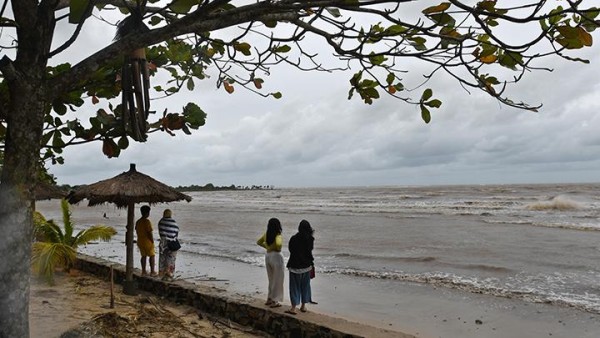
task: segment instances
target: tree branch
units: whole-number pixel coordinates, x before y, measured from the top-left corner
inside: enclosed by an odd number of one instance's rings
[[[68,71],[51,80],[48,87],[52,96],[74,89],[79,84],[85,81],[108,60],[112,60],[128,51],[153,45],[178,36],[192,33],[213,31],[237,25],[242,23],[256,20],[261,21],[291,21],[299,16],[293,10],[273,8],[272,4],[258,3],[223,12],[205,14],[200,9],[167,26],[151,30],[147,32],[129,35],[123,39],[115,42],[94,54],[73,67]]]

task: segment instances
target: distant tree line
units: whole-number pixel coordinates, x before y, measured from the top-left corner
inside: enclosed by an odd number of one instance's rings
[[[236,185],[232,184],[228,186],[215,186],[213,183],[209,183],[203,186],[197,185],[179,186],[174,189],[181,192],[188,191],[208,191],[231,190],[273,190],[275,187],[272,185],[254,185],[248,186]],[[73,190],[79,187],[79,185],[62,184],[57,187],[66,192]]]
[[[256,185],[246,186],[236,185],[232,184],[228,186],[216,186],[211,183],[201,186],[197,185],[181,186],[176,187],[175,189],[182,192],[187,191],[187,192],[192,191],[208,191],[229,190],[273,190],[275,186],[269,185]]]

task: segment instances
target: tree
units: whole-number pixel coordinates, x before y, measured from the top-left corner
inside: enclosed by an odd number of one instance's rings
[[[197,81],[214,78],[217,86],[232,94],[238,89],[246,89],[266,97],[278,99],[283,95],[278,92],[265,93],[261,90],[271,69],[277,64],[286,64],[302,71],[350,71],[348,98],[358,97],[368,105],[385,94],[420,108],[422,119],[429,123],[432,109],[440,108],[442,103],[428,87],[415,92],[423,83],[405,83],[402,59],[417,60],[431,68],[424,74],[424,83],[441,73],[449,74],[466,90],[481,90],[507,106],[536,111],[539,107],[507,97],[505,89],[531,71],[546,69],[539,59],[555,55],[569,61],[588,62],[573,55],[573,50],[592,46],[592,33],[598,26],[598,10],[579,0],[530,0],[465,2],[457,0],[419,2],[404,0],[321,0],[309,1],[271,0],[259,1],[225,0],[3,0],[0,10],[0,144],[3,157],[0,190],[0,226],[4,235],[0,243],[0,255],[12,258],[0,264],[0,286],[4,290],[0,297],[0,336],[28,336],[28,261],[30,256],[32,219],[31,198],[38,172],[47,164],[63,163],[60,153],[64,147],[86,142],[102,141],[105,156],[114,157],[128,147],[130,140],[144,140],[146,136],[133,133],[127,121],[130,110],[115,102],[123,86],[121,74],[124,53],[145,48],[154,95],[171,96],[183,89],[193,90]],[[132,32],[90,54],[75,65],[57,63],[55,58],[71,51],[86,23],[96,18],[110,25],[137,11],[147,27],[138,22]],[[197,103],[189,103],[179,112],[151,113],[148,123],[141,124],[142,132],[149,134],[160,131],[188,133],[204,124],[205,114]],[[87,124],[81,122],[79,108],[86,100],[101,106]],[[337,61],[327,66],[314,46],[320,44],[328,48]],[[56,33],[70,29],[73,34],[62,42]],[[519,34],[506,33],[517,29]]]
[[[117,233],[113,227],[101,225],[93,225],[74,234],[74,229],[75,225],[72,221],[69,203],[63,198],[61,205],[64,231],[52,220],[47,220],[39,213],[35,211],[34,218],[34,237],[36,240],[33,244],[31,261],[34,269],[39,275],[45,277],[49,283],[54,283],[53,277],[56,268],[61,267],[68,271],[73,265],[76,259],[77,248],[90,242],[98,240],[108,241]]]

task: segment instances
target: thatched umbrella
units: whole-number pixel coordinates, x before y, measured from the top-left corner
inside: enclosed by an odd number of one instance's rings
[[[156,180],[147,175],[136,171],[135,164],[131,164],[129,172],[124,172],[112,178],[100,181],[94,184],[82,186],[74,190],[69,196],[69,203],[77,203],[84,199],[88,199],[89,206],[93,206],[105,203],[114,203],[119,208],[127,207],[126,246],[126,278],[124,284],[124,293],[129,294],[136,294],[136,288],[133,282],[133,240],[135,203],[147,203],[152,204],[169,202],[182,200],[191,201],[191,197],[175,190],[175,189]]]
[[[36,185],[34,189],[34,199],[40,201],[38,200],[61,199],[67,197],[68,192],[53,184],[43,181],[39,181]]]

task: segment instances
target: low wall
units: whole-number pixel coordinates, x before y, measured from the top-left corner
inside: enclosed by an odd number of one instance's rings
[[[277,337],[290,337],[294,338],[315,337],[349,338],[360,337],[354,334],[344,332],[294,317],[271,311],[267,308],[261,307],[234,299],[222,294],[213,294],[192,283],[181,280],[170,282],[163,281],[157,278],[142,277],[138,273],[134,273],[134,277],[138,290],[146,291],[177,303],[189,305],[210,314],[226,318],[245,326],[249,326]],[[110,266],[113,265],[114,281],[121,284],[125,278],[125,266],[90,256],[79,254],[75,267],[80,270],[102,277],[110,277]]]

